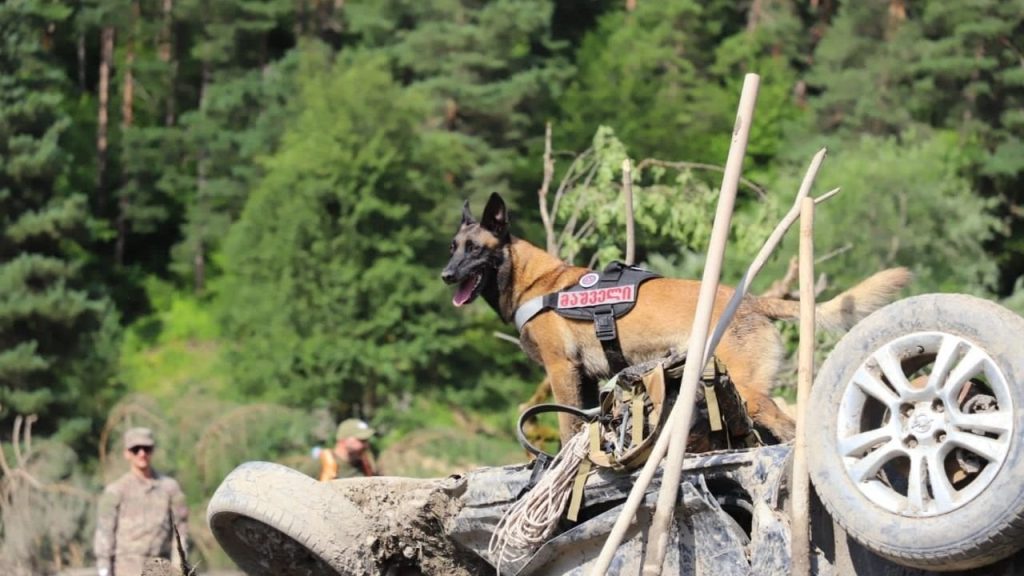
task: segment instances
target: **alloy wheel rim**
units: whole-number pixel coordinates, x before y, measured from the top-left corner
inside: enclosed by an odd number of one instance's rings
[[[864,496],[887,511],[910,517],[930,517],[952,512],[978,497],[1005,464],[1014,434],[1013,403],[1009,381],[987,352],[964,338],[940,332],[918,332],[897,338],[874,351],[858,368],[845,388],[838,412],[837,447],[846,474]]]

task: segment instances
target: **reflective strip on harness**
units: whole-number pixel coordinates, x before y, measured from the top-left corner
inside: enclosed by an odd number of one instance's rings
[[[620,317],[628,313],[635,304],[640,285],[646,280],[661,277],[651,272],[618,262],[612,262],[598,275],[592,272],[585,274],[578,284],[557,292],[532,298],[522,303],[517,309],[514,315],[514,322],[518,331],[522,333],[523,327],[535,316],[548,308],[567,318],[585,320],[595,319],[595,313],[611,314],[609,320]]]

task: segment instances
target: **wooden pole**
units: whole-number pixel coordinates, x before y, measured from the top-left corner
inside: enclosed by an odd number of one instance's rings
[[[697,389],[705,362],[704,354],[730,226],[732,214],[759,86],[759,77],[754,74],[746,74],[731,144],[721,187],[719,201],[698,298],[698,304],[691,330],[679,397],[674,406],[672,416],[677,416],[670,430],[668,453],[664,466],[662,482],[648,538],[648,547],[643,570],[644,576],[655,576],[660,574],[668,546],[669,527],[673,520],[683,462]]]
[[[803,199],[808,198],[814,181],[827,152],[824,147],[815,154],[805,174],[793,205],[790,210],[775,228],[735,288],[733,295],[721,316],[710,338],[705,351],[705,359],[710,358],[728,326],[732,318],[756,277],[793,223],[800,217]],[[825,201],[838,193],[839,189],[835,189],[813,200],[816,204]]]
[[[711,238],[688,350],[688,361],[684,368],[682,388],[668,420],[602,549],[590,574],[596,576],[605,574],[617,549],[634,517],[648,485],[666,452],[671,447],[673,452],[667,461],[658,502],[648,541],[648,557],[659,572],[667,548],[668,524],[672,520],[681,472],[681,464],[688,435],[698,380],[703,364],[699,360],[703,353],[715,297],[738,184],[759,86],[759,76],[747,73],[743,86]],[[656,546],[660,549],[652,553],[651,548]],[[645,561],[644,574],[649,573]]]
[[[626,241],[625,264],[632,265],[635,263],[635,227],[632,182],[632,167],[631,160],[627,158],[622,162],[622,180],[625,202],[626,228]]]
[[[813,199],[805,198],[801,204],[799,260],[800,314],[800,336],[799,340],[796,432],[794,447],[792,478],[791,559],[793,576],[810,576],[810,561],[809,480],[806,459],[806,406],[814,376],[815,322],[815,308],[813,226],[815,204]]]

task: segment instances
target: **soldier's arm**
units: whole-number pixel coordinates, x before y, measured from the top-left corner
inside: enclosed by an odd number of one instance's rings
[[[94,537],[94,551],[98,572],[101,576],[105,576],[110,573],[115,550],[118,509],[120,505],[120,493],[108,487],[101,496],[98,507],[96,529]]]
[[[184,552],[186,558],[182,558],[178,548],[178,542],[172,542],[172,564],[179,567],[183,567],[183,561],[187,560],[188,552],[188,538],[189,534],[188,525],[188,508],[185,496],[179,485],[176,481],[172,481],[170,504],[171,507],[170,514],[179,535],[181,548]]]

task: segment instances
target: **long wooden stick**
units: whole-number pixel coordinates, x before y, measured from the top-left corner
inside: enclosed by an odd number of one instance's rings
[[[703,352],[715,296],[739,178],[759,87],[759,76],[749,73],[745,78],[714,224],[689,345],[692,359]],[[609,535],[590,574],[594,576],[604,575],[633,518],[661,460],[670,446],[675,430],[681,430],[677,461],[681,462],[688,434],[699,369],[695,368],[698,363],[688,362],[684,368],[683,387],[663,430]],[[660,556],[663,560],[668,531],[661,535],[655,533],[656,523],[650,533],[649,546],[654,545],[655,537],[662,542]],[[677,464],[674,485],[670,500],[668,522],[675,505],[681,465]],[[666,475],[659,501],[660,511],[661,496],[668,497],[663,488],[672,483]],[[659,522],[664,528],[669,523],[663,518]]]
[[[699,380],[704,365],[703,358],[729,232],[734,203],[758,93],[759,75],[747,74],[745,78],[731,144],[721,187],[719,201],[702,278],[694,320],[690,334],[680,393],[671,413],[676,419],[668,431],[669,437],[668,455],[664,463],[662,483],[649,533],[648,544],[643,570],[645,576],[660,575],[668,545],[669,528],[674,516],[683,462]]]
[[[741,302],[749,290],[750,286],[789,228],[800,216],[802,203],[804,199],[808,198],[814,181],[828,150],[823,148],[815,154],[805,174],[793,205],[789,211],[775,228],[735,288],[733,295],[718,322],[705,350],[704,363],[709,359],[724,333]],[[816,204],[830,198],[838,193],[839,189],[835,189],[814,200]]]
[[[791,559],[793,576],[808,576],[810,572],[810,558],[809,481],[806,458],[806,415],[807,399],[814,379],[815,309],[813,225],[815,206],[813,199],[805,198],[801,206],[801,218],[799,256],[800,326],[798,364],[797,411],[792,477]]]
[[[625,201],[626,227],[626,241],[625,264],[632,265],[635,263],[635,232],[634,209],[632,183],[632,175],[631,160],[628,158],[622,162],[622,183]]]

